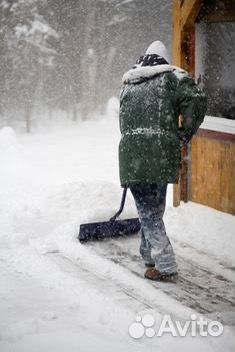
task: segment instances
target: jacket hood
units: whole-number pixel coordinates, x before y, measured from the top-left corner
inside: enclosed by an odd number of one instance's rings
[[[188,76],[188,73],[184,70],[176,66],[171,65],[167,64],[161,64],[163,65],[149,66],[143,66],[135,65],[135,68],[133,68],[128,71],[123,75],[122,79],[122,83],[127,84],[132,84],[139,83],[146,80],[146,79],[150,79],[153,77],[162,73],[168,72],[172,72],[176,75],[178,79],[181,79]]]

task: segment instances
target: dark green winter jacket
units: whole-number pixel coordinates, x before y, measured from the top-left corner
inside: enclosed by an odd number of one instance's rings
[[[206,99],[205,95],[184,70],[167,64],[162,65],[139,67],[129,70],[123,77],[123,87],[120,98],[120,127],[122,136],[119,147],[119,157],[120,179],[122,186],[129,186],[136,183],[178,183],[180,159],[180,138],[189,141],[202,122],[206,111]],[[178,125],[178,118],[179,114],[183,114],[183,130],[179,130]]]

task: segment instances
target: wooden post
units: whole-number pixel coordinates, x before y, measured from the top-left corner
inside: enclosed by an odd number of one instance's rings
[[[173,33],[172,60],[173,64],[181,67],[188,71],[194,78],[195,70],[195,22],[202,4],[202,0],[173,0]],[[174,184],[173,199],[173,205],[178,206],[181,200],[188,201],[188,176],[187,153],[187,149],[185,146],[182,151],[182,165],[179,182],[178,184]],[[179,118],[179,127],[182,122]]]
[[[181,44],[182,40],[181,35],[182,35],[181,30],[181,0],[173,0],[173,25],[172,42],[173,46],[172,47],[172,63],[178,66],[182,65],[181,64]],[[180,180],[179,183],[173,185],[173,204],[175,207],[180,205]]]
[[[188,71],[193,79],[195,76],[195,25],[191,25],[184,28],[182,36],[182,67]],[[188,189],[189,191],[189,178],[188,151],[188,147],[184,146],[181,153],[182,165],[181,169],[180,194],[180,198],[185,202],[187,202],[189,198]]]

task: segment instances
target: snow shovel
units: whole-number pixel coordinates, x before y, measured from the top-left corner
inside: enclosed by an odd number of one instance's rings
[[[119,236],[123,236],[132,234],[137,233],[140,229],[140,223],[138,218],[134,218],[122,220],[116,220],[122,212],[124,207],[127,192],[127,188],[124,188],[121,203],[120,208],[117,212],[109,221],[103,222],[98,222],[85,224],[81,224],[79,233],[78,238],[81,242],[92,240],[99,240],[107,238],[113,238]]]

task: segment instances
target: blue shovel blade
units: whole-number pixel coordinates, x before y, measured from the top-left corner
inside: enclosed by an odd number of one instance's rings
[[[123,236],[139,232],[140,228],[140,223],[138,218],[130,218],[132,219],[119,220],[103,222],[99,222],[87,224],[81,224],[79,233],[78,238],[81,241],[98,240],[102,239],[115,237],[119,236]]]

